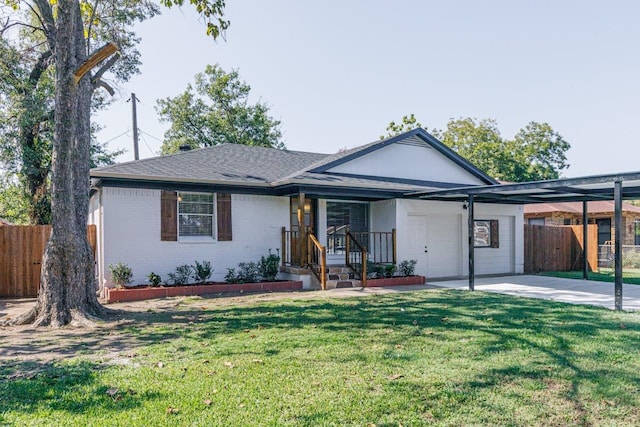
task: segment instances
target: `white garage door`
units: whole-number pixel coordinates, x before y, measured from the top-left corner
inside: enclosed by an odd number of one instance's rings
[[[461,214],[451,215],[417,215],[408,217],[410,240],[409,244],[410,258],[419,260],[416,269],[417,273],[424,275],[429,278],[462,276],[462,261]]]

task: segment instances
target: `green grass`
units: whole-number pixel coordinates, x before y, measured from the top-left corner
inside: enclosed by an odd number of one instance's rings
[[[511,426],[528,425],[640,425],[640,318],[638,314],[476,292],[437,290],[356,298],[285,301],[203,309],[202,304],[216,301],[194,299],[169,312],[140,314],[139,322],[116,333],[130,349],[121,354],[123,365],[82,357],[58,363],[15,362],[0,364],[0,425],[35,426],[235,426],[258,425],[362,426],[471,425]]]
[[[613,283],[615,280],[614,268],[600,268],[600,272],[589,272],[587,280],[607,282]],[[627,284],[640,285],[640,269],[623,269],[623,283]],[[577,279],[582,279],[582,271],[572,271],[568,272],[546,272],[540,273],[541,275],[564,278]]]

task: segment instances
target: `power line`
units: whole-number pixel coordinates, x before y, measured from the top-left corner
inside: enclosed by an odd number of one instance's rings
[[[156,154],[151,148],[147,142],[145,137],[143,136],[145,135],[140,135],[142,140],[143,141],[145,145],[152,154]],[[139,132],[142,133],[144,132]]]
[[[103,144],[106,144],[110,142],[123,136],[128,134],[129,130],[128,128],[126,131],[110,139],[103,142]]]
[[[140,129],[139,128],[139,132],[148,136],[162,143],[164,141],[144,131]]]

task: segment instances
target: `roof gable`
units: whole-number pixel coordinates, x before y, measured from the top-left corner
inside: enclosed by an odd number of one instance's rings
[[[343,174],[357,176],[370,176],[419,181],[445,182],[466,185],[497,184],[495,180],[453,151],[423,129],[418,128],[411,131],[328,157],[309,169],[310,173]]]

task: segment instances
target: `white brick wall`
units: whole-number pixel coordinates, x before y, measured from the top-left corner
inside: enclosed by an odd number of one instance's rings
[[[461,202],[445,202],[397,199],[397,224],[398,260],[411,259],[419,259],[419,264],[417,269],[420,274],[426,274],[428,278],[438,276],[432,276],[424,264],[428,264],[424,251],[423,244],[411,246],[411,239],[417,239],[411,233],[408,226],[410,216],[449,216],[459,224],[456,230],[457,236],[451,236],[459,240],[458,259],[452,259],[450,263],[452,268],[447,269],[457,275],[468,275],[468,238],[467,211],[463,209]],[[475,219],[497,219],[499,223],[499,234],[500,244],[499,248],[475,248],[474,252],[475,260],[475,274],[524,273],[524,251],[523,210],[522,206],[512,205],[484,204],[475,203]],[[424,239],[429,251],[439,250]]]
[[[160,190],[150,190],[106,187],[102,189],[102,199],[104,227],[104,254],[100,267],[100,279],[106,286],[111,286],[108,265],[123,262],[132,267],[134,284],[147,284],[146,276],[152,271],[162,276],[163,280],[168,279],[167,273],[174,271],[176,266],[205,260],[210,261],[214,270],[212,280],[223,281],[227,268],[235,268],[239,262],[257,261],[271,249],[275,252],[281,246],[281,230],[283,226],[289,227],[289,198],[279,197],[232,194],[232,214],[233,240],[228,242],[187,242],[183,241],[169,242],[160,240]]]

